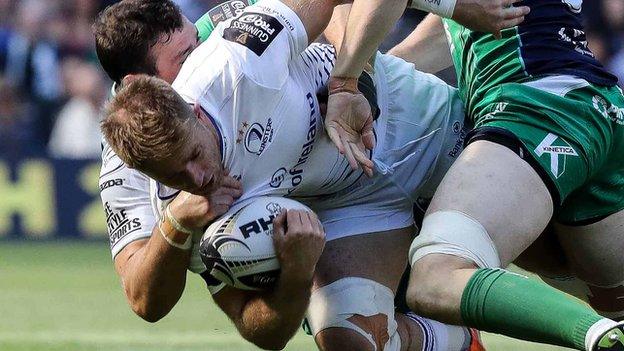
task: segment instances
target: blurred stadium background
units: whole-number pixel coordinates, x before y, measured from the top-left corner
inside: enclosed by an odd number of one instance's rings
[[[106,98],[111,84],[100,69],[94,51],[90,27],[97,12],[116,1],[106,0],[0,0],[0,350],[251,350],[255,349],[239,337],[225,316],[217,311],[199,279],[191,277],[181,302],[167,318],[157,324],[149,324],[134,316],[126,304],[120,284],[114,272],[108,247],[104,215],[98,195],[99,151],[99,109]],[[587,0],[584,5],[590,47],[603,63],[624,82],[624,0]],[[519,342],[497,336],[485,335],[486,343],[490,350],[559,350],[557,348]],[[385,44],[386,50],[409,32],[423,18],[421,13],[408,11]],[[219,0],[175,0],[190,19],[195,20],[208,9],[217,4]],[[314,350],[312,339],[300,333],[288,346],[287,350]],[[452,70],[442,76],[451,83],[454,79]]]

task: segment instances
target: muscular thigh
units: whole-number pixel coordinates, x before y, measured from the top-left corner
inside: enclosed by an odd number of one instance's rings
[[[571,226],[559,224],[555,226],[556,232],[569,264],[577,277],[591,284],[602,286],[609,286],[624,282],[624,255],[621,254],[624,250],[624,211],[620,211],[596,223],[583,226]]]
[[[576,226],[556,225],[556,231],[570,267],[582,287],[583,299],[587,300],[591,306],[605,316],[619,320],[624,319],[624,271],[624,257],[622,253],[624,249],[624,211],[620,211],[596,223],[583,226]]]
[[[444,178],[437,190],[425,217],[441,211],[455,211],[463,213],[482,225],[494,244],[503,267],[509,264],[535,240],[546,227],[552,215],[553,203],[547,187],[533,168],[508,148],[492,142],[482,140],[471,143],[463,152]]]
[[[540,277],[545,278],[561,277],[570,276],[571,273],[564,252],[554,231],[554,226],[551,222],[543,233],[513,262],[517,266],[523,269],[539,275]]]
[[[373,280],[384,285],[395,292],[407,264],[407,253],[414,231],[414,226],[400,229],[346,237],[330,241],[326,245],[317,266],[313,284],[313,291],[344,277],[359,277]]]

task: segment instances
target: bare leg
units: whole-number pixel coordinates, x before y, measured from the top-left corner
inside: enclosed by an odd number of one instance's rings
[[[586,298],[592,306],[602,314],[618,320],[624,318],[624,261],[624,214],[624,210],[593,224],[584,226],[565,226],[560,224],[556,225],[556,231],[571,268],[576,277],[587,283],[587,294]]]
[[[465,214],[475,220],[485,229],[496,249],[501,266],[505,267],[529,246],[545,229],[552,215],[553,207],[551,198],[547,188],[534,170],[514,153],[505,147],[486,141],[479,141],[469,145],[449,171],[438,188],[425,217],[440,211],[456,211]],[[450,323],[461,324],[460,303],[464,289],[477,268],[474,262],[462,257],[436,254],[434,253],[423,257],[415,263],[412,270],[408,292],[408,302],[415,311],[430,317]]]
[[[414,229],[410,227],[393,231],[353,236],[335,240],[328,242],[317,266],[317,273],[314,280],[313,291],[332,283],[343,278],[352,277],[358,277],[372,280],[381,284],[395,293],[399,282],[406,265],[407,250],[413,234]],[[377,345],[372,345],[370,341],[359,333],[353,330],[345,328],[329,328],[321,331],[314,336],[320,350],[382,350],[384,342],[392,335],[387,335],[388,316],[380,314],[370,316],[354,315],[348,320],[370,334]],[[397,331],[401,340],[401,350],[421,350],[422,344],[422,331],[407,319],[400,317],[396,319],[397,325]]]

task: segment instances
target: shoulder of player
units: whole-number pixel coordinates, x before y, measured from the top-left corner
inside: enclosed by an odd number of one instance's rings
[[[188,58],[172,86],[189,103],[200,101],[219,107],[233,95],[243,80],[252,82],[257,86],[274,88],[255,67],[253,61],[247,60],[244,53],[242,53],[222,38],[217,36],[212,36],[209,40],[198,47]]]
[[[128,191],[145,193],[149,193],[149,182],[150,178],[144,174],[127,166],[116,154],[104,140],[102,155],[102,163],[99,180],[99,186],[102,197],[110,197],[112,199],[122,195],[122,191]]]
[[[225,46],[213,36],[195,49],[189,56],[183,65],[178,75],[172,85],[182,96],[189,95],[196,100],[208,90],[212,86],[224,81],[224,76],[228,80],[236,80],[237,72],[229,69],[230,64],[233,58]]]

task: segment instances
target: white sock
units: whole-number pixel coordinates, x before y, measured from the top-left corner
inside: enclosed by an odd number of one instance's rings
[[[603,318],[591,326],[587,333],[585,337],[585,346],[587,350],[591,350],[592,346],[596,344],[603,335],[609,330],[616,326],[618,322],[605,318]]]
[[[437,321],[425,318],[417,315],[412,312],[407,312],[406,316],[419,325],[423,332],[423,351],[458,351],[467,350],[470,345],[471,337],[468,328],[444,324]]]

